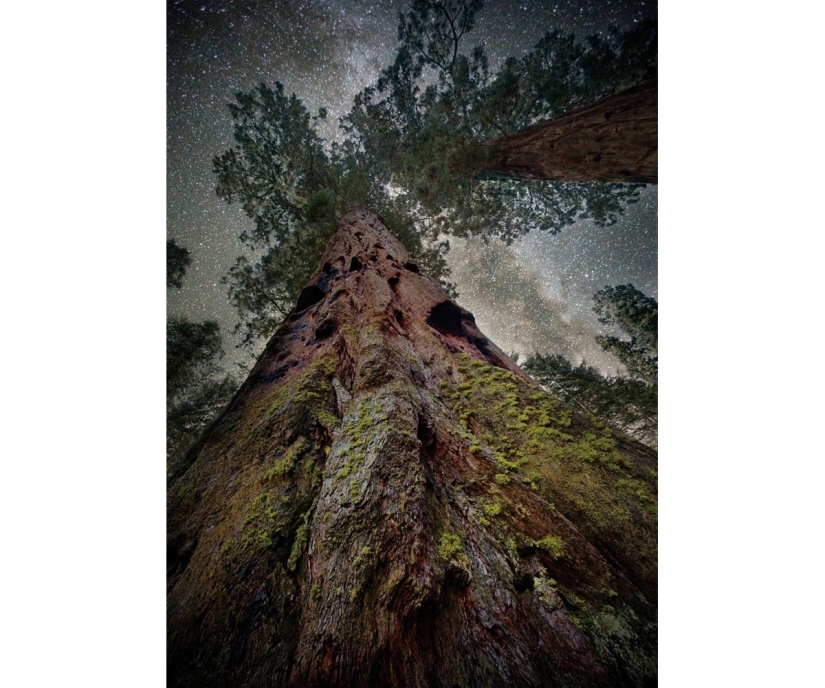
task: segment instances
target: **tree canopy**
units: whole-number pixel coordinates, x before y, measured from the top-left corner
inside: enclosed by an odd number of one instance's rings
[[[268,335],[290,310],[339,218],[352,207],[367,207],[378,214],[406,246],[422,268],[454,292],[444,258],[450,236],[497,237],[509,242],[531,231],[557,232],[581,217],[603,224],[614,223],[625,205],[638,199],[639,184],[542,182],[508,179],[484,172],[491,153],[486,142],[656,76],[656,31],[654,22],[645,22],[628,31],[579,38],[562,30],[548,31],[529,54],[509,58],[494,72],[483,47],[466,48],[482,0],[413,0],[410,10],[399,17],[397,54],[374,84],[356,95],[351,111],[339,122],[339,140],[325,141],[319,133],[318,122],[326,118],[326,109],[311,114],[296,94],[287,95],[281,83],[259,85],[248,93],[238,93],[230,108],[236,144],[213,160],[218,196],[230,203],[237,202],[254,225],[240,236],[249,253],[239,258],[227,277],[230,299],[240,315],[239,329],[246,345]]]
[[[527,183],[522,180],[488,178],[484,169],[492,152],[481,143],[557,116],[619,89],[634,85],[656,74],[656,30],[650,21],[630,31],[601,38],[597,34],[579,42],[573,34],[559,30],[547,32],[531,52],[521,58],[508,57],[496,73],[491,72],[485,49],[478,45],[467,54],[461,50],[481,3],[420,1],[412,2],[412,9],[400,19],[399,32],[400,45],[394,64],[383,70],[376,84],[357,95],[351,112],[342,123],[378,176],[407,193],[435,232],[461,236],[480,234],[510,241],[533,230],[556,232],[580,218],[590,218],[601,224],[613,223],[624,205],[638,198],[638,185],[569,183]]]

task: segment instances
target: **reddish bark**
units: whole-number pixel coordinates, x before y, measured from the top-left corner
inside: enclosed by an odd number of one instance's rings
[[[478,330],[471,314],[452,303],[437,283],[419,272],[406,251],[374,214],[354,210],[342,220],[295,312],[279,328],[228,409],[189,454],[190,467],[170,484],[168,526],[168,653],[170,686],[372,687],[377,686],[580,686],[643,685],[655,680],[656,567],[655,453],[571,411],[549,396]]]
[[[603,98],[591,105],[575,110],[557,118],[484,143],[489,148],[490,161],[485,170],[488,175],[525,179],[576,182],[639,182],[656,184],[658,180],[658,146],[657,79]]]

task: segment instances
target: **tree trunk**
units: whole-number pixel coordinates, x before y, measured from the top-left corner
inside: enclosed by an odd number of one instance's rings
[[[168,674],[170,686],[409,687],[579,686],[656,685],[656,453],[551,398],[479,331],[471,314],[455,305],[436,282],[422,274],[379,219],[366,211],[352,211],[342,220],[297,308],[278,330],[228,408],[188,454],[189,468],[170,483],[168,523]]]
[[[558,118],[483,143],[489,150],[489,163],[485,169],[485,176],[575,182],[639,182],[656,184],[658,169],[657,79],[603,98],[591,105],[575,110]]]

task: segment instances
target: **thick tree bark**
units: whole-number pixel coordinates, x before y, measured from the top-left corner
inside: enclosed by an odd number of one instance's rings
[[[455,305],[436,282],[420,273],[405,250],[377,217],[365,211],[352,211],[342,221],[294,312],[276,333],[227,410],[189,454],[190,467],[170,484],[168,523],[168,673],[170,686],[403,687],[656,685],[656,453],[576,413],[545,393],[477,329],[472,315]]]
[[[526,179],[577,182],[639,182],[656,184],[658,177],[658,150],[657,79],[606,97],[591,105],[575,110],[558,118],[483,143],[489,150],[489,163],[484,171],[485,175]]]

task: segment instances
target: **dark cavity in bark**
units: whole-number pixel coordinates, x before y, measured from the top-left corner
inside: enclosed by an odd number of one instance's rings
[[[451,301],[444,301],[434,306],[426,322],[429,326],[441,333],[462,337],[463,336],[462,321],[462,310],[455,304]]]
[[[296,312],[301,312],[321,301],[324,297],[324,291],[316,285],[309,285],[302,290],[299,296],[296,308]]]

